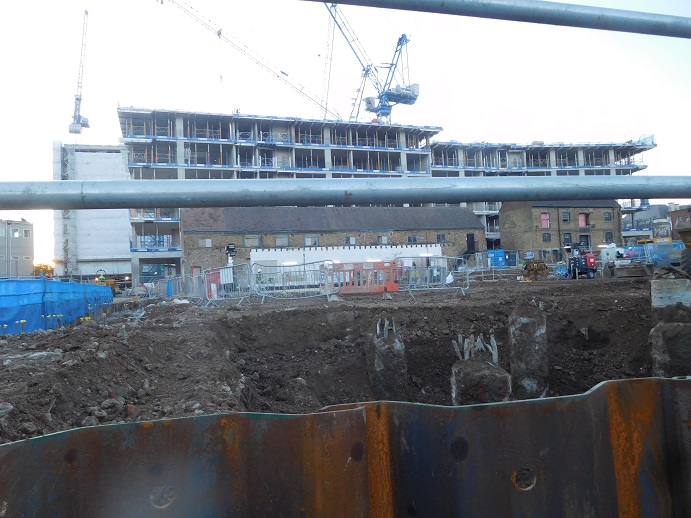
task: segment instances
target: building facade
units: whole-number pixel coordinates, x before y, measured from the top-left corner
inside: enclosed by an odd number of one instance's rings
[[[651,239],[657,241],[667,241],[671,240],[671,227],[669,214],[670,212],[668,205],[649,205],[645,199],[646,203],[638,206],[622,206],[623,217],[622,240],[622,245],[635,245],[638,241]]]
[[[433,143],[430,149],[432,165],[430,175],[436,177],[553,176],[602,176],[629,175],[648,168],[640,154],[657,146],[652,135],[633,141],[618,143],[556,143],[546,144],[541,141],[535,141],[530,144],[513,144],[441,142]],[[485,201],[465,204],[484,220],[489,248],[502,247],[508,249],[499,222],[499,212],[502,206],[500,202]]]
[[[620,205],[616,201],[600,200],[587,201],[581,200],[563,201],[523,202],[507,202],[503,204],[500,213],[500,223],[502,227],[502,245],[505,249],[516,250],[539,250],[550,251],[556,260],[560,260],[563,249],[575,245],[592,248],[613,243],[622,243],[622,221]]]
[[[118,111],[123,142],[128,150],[129,175],[133,179],[276,179],[321,178],[484,177],[518,176],[629,175],[646,168],[640,154],[656,146],[652,137],[622,143],[574,144],[534,142],[530,145],[445,142],[434,142],[442,127],[321,120],[234,114],[221,114],[120,107]],[[153,208],[132,215],[132,269],[134,277],[189,272],[189,267],[183,267],[183,238],[178,210]],[[499,247],[502,236],[499,221],[500,202],[487,201],[459,205],[472,210],[482,221],[488,248]],[[413,200],[407,206],[417,205]]]
[[[0,220],[0,277],[8,278],[25,277],[33,276],[34,268],[34,235],[33,224],[22,218],[21,220]]]
[[[124,284],[131,275],[131,253],[132,227],[130,221],[130,209],[94,209],[92,210],[68,210],[54,211],[54,230],[55,240],[54,249],[55,275],[76,277],[97,275],[102,271],[108,276],[119,277]],[[122,146],[63,145],[59,142],[53,142],[54,165],[53,180],[129,180],[130,176],[127,165],[128,159],[128,149]]]
[[[228,208],[182,209],[184,263],[191,272],[198,273],[206,269],[226,264],[225,248],[229,243],[235,246],[237,263],[247,263],[271,260],[280,265],[293,260],[295,251],[307,259],[347,262],[358,256],[360,260],[389,260],[400,257],[439,255],[458,257],[485,250],[484,228],[478,218],[468,209],[457,207],[432,208],[425,207],[238,207]]]
[[[681,236],[679,234],[676,230],[677,225],[683,222],[690,222],[691,214],[691,205],[686,205],[682,206],[676,205],[670,207],[669,218],[672,231],[671,236],[673,240],[681,240]]]

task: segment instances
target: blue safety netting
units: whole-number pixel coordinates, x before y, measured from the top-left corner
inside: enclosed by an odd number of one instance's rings
[[[36,279],[8,279],[0,280],[0,334],[15,334],[43,329],[55,328],[89,315],[100,315],[112,302],[113,296],[110,286],[105,286],[64,282],[42,278]],[[22,327],[21,320],[26,320]]]

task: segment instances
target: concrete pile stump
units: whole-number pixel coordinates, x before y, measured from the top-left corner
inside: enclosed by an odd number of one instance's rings
[[[651,347],[651,354],[653,362],[652,371],[653,376],[664,377],[691,376],[691,323],[659,323],[651,331],[649,337],[649,343]]]
[[[517,399],[529,399],[543,397],[548,395],[549,385],[549,371],[546,314],[535,306],[528,305],[517,307],[509,317],[510,360],[513,396]]]

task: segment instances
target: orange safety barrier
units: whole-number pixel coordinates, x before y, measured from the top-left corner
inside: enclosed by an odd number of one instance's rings
[[[213,269],[205,273],[206,284],[205,289],[206,293],[205,293],[208,300],[213,300],[218,298],[218,290],[220,283],[220,269]]]
[[[396,260],[390,261],[338,263],[322,267],[322,278],[326,285],[338,287],[340,294],[399,292],[399,275],[400,269]]]

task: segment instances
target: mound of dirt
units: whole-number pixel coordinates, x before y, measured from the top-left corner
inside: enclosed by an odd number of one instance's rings
[[[347,297],[331,303],[324,298],[296,301],[267,301],[206,307],[162,301],[143,305],[128,313],[110,317],[106,323],[88,322],[72,328],[0,337],[0,444],[81,426],[228,412],[308,413],[329,405],[378,399],[372,384],[367,350],[381,320],[394,321],[405,348],[406,373],[391,373],[412,402],[451,405],[450,374],[457,357],[451,342],[460,334],[494,334],[499,348],[499,365],[508,371],[508,317],[516,307],[537,303],[547,314],[550,363],[549,396],[584,392],[603,380],[650,376],[651,367],[647,335],[658,319],[651,311],[649,282],[644,279],[596,279],[592,280],[473,284],[465,295],[454,292],[395,294],[391,301],[376,295]],[[674,318],[689,318],[689,312],[679,308]]]

